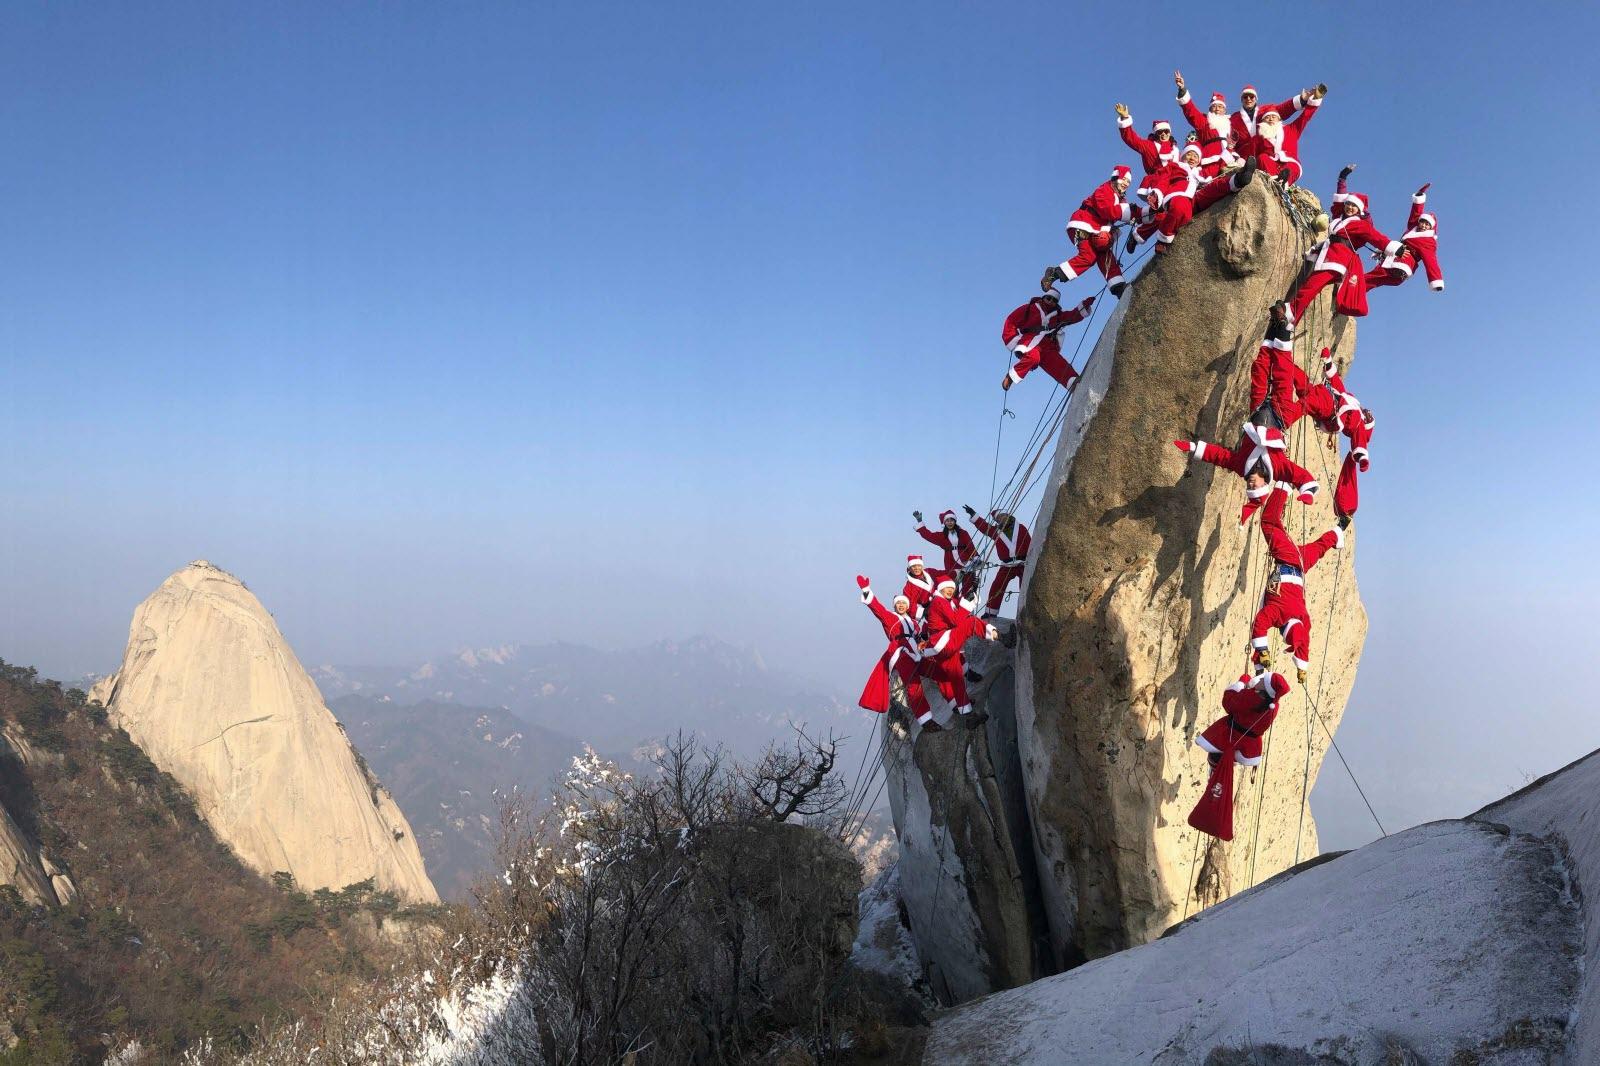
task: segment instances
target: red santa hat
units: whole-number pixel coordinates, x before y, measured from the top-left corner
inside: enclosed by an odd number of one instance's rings
[[[1192,152],[1203,159],[1204,151],[1197,139],[1192,139],[1186,143],[1180,153],[1180,158]]]
[[[908,570],[915,565],[926,565],[923,556],[919,554],[911,554],[907,556],[906,569]]]
[[[1240,91],[1240,95],[1242,96],[1247,93],[1253,95],[1257,95],[1257,90],[1253,84],[1246,84]]]
[[[936,591],[941,590],[947,587],[954,589],[956,588],[956,581],[951,577],[945,576],[938,581],[935,587]]]
[[[1366,194],[1357,192],[1347,192],[1345,193],[1336,193],[1334,199],[1335,203],[1354,203],[1358,205],[1359,213],[1363,215],[1367,214],[1369,209],[1369,201]]]
[[[948,509],[940,513],[939,518],[941,526],[943,525],[946,519],[956,518],[956,512],[952,509]]]
[[[1125,178],[1131,182],[1132,176],[1131,169],[1125,165],[1118,165],[1113,168],[1111,178],[1114,180]]]
[[[1157,120],[1152,123],[1151,132],[1152,135],[1157,132],[1164,131],[1171,133],[1171,124],[1165,120]]]
[[[1275,704],[1290,691],[1290,686],[1286,679],[1279,673],[1264,673],[1255,676],[1250,683],[1252,687],[1257,688]]]
[[[1261,121],[1269,115],[1276,117],[1281,117],[1276,108],[1268,106],[1259,110],[1257,117],[1257,121]]]
[[[1060,302],[1060,293],[1053,286],[1043,292],[1037,299],[1052,299]]]
[[[893,599],[892,603],[897,606],[902,603],[905,603],[909,608],[911,601],[905,594],[898,594]]]
[[[1211,95],[1210,102],[1214,104],[1217,103],[1222,103],[1226,106],[1226,96],[1221,92],[1213,92]]]
[[[1417,221],[1419,224],[1424,221],[1428,222],[1430,226],[1436,230],[1438,225],[1435,215],[1430,212],[1424,212],[1418,216]]]

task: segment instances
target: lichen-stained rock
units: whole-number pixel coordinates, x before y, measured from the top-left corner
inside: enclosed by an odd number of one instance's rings
[[[302,888],[339,888],[368,879],[407,900],[432,902],[438,899],[407,821],[390,796],[369,773],[263,605],[236,577],[201,560],[174,573],[135,611],[122,667],[91,693],[159,768],[171,774],[192,796],[199,812],[244,863],[266,876],[286,870]]]
[[[1014,987],[1053,971],[1038,892],[1019,765],[1016,758],[1012,652],[999,642],[969,641],[968,664],[984,676],[971,690],[975,707],[991,714],[985,729],[965,730],[931,684],[924,690],[947,731],[916,737],[899,698],[883,722],[883,764],[892,814],[900,844],[899,893],[928,986],[942,1003],[958,1003],[995,990]]]
[[[1197,834],[1185,822],[1206,778],[1206,762],[1193,737],[1219,715],[1221,691],[1246,667],[1250,621],[1259,602],[1269,561],[1256,520],[1239,527],[1243,485],[1236,476],[1186,459],[1170,442],[1193,436],[1233,446],[1248,415],[1249,370],[1267,324],[1267,309],[1294,285],[1309,236],[1297,226],[1274,184],[1259,178],[1237,196],[1199,217],[1133,284],[1095,347],[1061,433],[1041,512],[1021,613],[1016,685],[1018,740],[1040,882],[1054,950],[1067,965],[1149,940],[1183,917],[1317,853],[1315,827],[1304,804],[1352,686],[1366,626],[1353,571],[1356,537],[1320,563],[1307,580],[1313,659],[1307,687],[1296,684],[1273,728],[1266,763],[1236,780],[1236,839],[1228,845]],[[1311,539],[1333,524],[1330,496],[1339,458],[1305,419],[1290,434],[1290,454],[1324,484],[1319,501],[1307,509],[1291,502],[1286,523],[1298,541]],[[1351,319],[1333,319],[1326,291],[1300,323],[1295,354],[1315,382],[1324,343],[1348,364],[1356,341]],[[1297,189],[1297,211],[1308,218],[1315,200]]]

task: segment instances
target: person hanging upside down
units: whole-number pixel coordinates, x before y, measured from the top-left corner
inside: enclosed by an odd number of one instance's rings
[[[1282,181],[1286,185],[1294,185],[1299,181],[1302,171],[1299,155],[1299,141],[1311,118],[1319,109],[1328,87],[1320,84],[1296,99],[1305,105],[1291,120],[1277,108],[1262,108],[1259,113],[1256,132],[1236,151],[1246,158],[1254,157],[1263,172]]]
[[[982,616],[986,619],[997,617],[1011,582],[1022,578],[1028,552],[1031,547],[1031,535],[1027,527],[1006,511],[992,511],[988,521],[978,515],[971,506],[963,506],[977,531],[993,541],[1000,564],[992,581]]]
[[[856,575],[861,599],[883,627],[890,644],[876,664],[858,702],[863,708],[880,713],[886,712],[890,704],[891,689],[890,674],[895,674],[901,679],[907,701],[923,731],[936,732],[941,729],[931,716],[931,709],[921,688],[919,668],[923,627],[912,612],[910,598],[897,594],[891,611],[877,599],[866,576]]]
[[[1053,287],[1011,312],[1003,324],[1002,341],[1017,357],[1015,364],[1003,379],[1001,385],[1006,390],[1039,366],[1062,386],[1070,388],[1078,373],[1062,355],[1059,333],[1065,327],[1083,320],[1092,308],[1094,297],[1089,297],[1070,310],[1061,310],[1059,294]]]
[[[1402,247],[1397,253],[1386,254],[1381,263],[1366,274],[1365,283],[1368,288],[1401,285],[1411,277],[1420,261],[1429,280],[1429,288],[1434,291],[1444,291],[1445,285],[1437,258],[1437,221],[1434,214],[1424,210],[1429,183],[1423,185],[1413,196],[1406,231],[1400,239]]]
[[[1402,251],[1402,245],[1379,231],[1370,219],[1367,197],[1363,194],[1346,192],[1347,179],[1356,167],[1351,163],[1340,171],[1333,205],[1335,217],[1330,222],[1327,236],[1313,245],[1304,256],[1311,267],[1287,308],[1291,327],[1298,323],[1312,300],[1330,283],[1337,283],[1335,310],[1353,318],[1367,315],[1365,267],[1358,252],[1364,247],[1380,249],[1388,256]]]
[[[1233,774],[1235,765],[1256,766],[1262,761],[1262,737],[1274,722],[1281,700],[1291,690],[1288,681],[1277,673],[1261,673],[1252,678],[1246,675],[1228,687],[1221,700],[1225,714],[1196,738],[1196,744],[1207,752],[1211,771],[1200,799],[1187,819],[1190,826],[1225,841],[1233,839]]]
[[[1067,226],[1068,237],[1076,242],[1077,252],[1071,259],[1047,268],[1041,280],[1040,290],[1049,290],[1054,282],[1067,282],[1079,276],[1093,265],[1098,265],[1113,297],[1119,296],[1126,284],[1113,248],[1112,228],[1117,224],[1144,219],[1147,212],[1141,204],[1127,202],[1125,195],[1132,182],[1132,173],[1129,167],[1118,165],[1113,170],[1111,179],[1099,185],[1072,215]]]
[[[1136,226],[1128,238],[1127,249],[1130,253],[1139,242],[1157,234],[1157,254],[1167,252],[1178,231],[1192,220],[1193,216],[1249,184],[1256,171],[1255,159],[1248,160],[1244,167],[1231,176],[1206,181],[1203,176],[1201,162],[1202,150],[1197,143],[1191,142],[1185,145],[1178,159],[1168,164],[1152,176],[1145,194],[1154,214],[1153,218]]]
[[[961,527],[954,511],[946,510],[940,514],[941,529],[937,531],[927,529],[922,523],[924,518],[919,510],[912,513],[918,524],[915,532],[926,541],[944,550],[943,571],[951,575],[961,573],[962,597],[971,598],[977,591],[978,579],[972,568],[977,561],[977,552],[971,535]]]
[[[1283,432],[1275,427],[1245,423],[1240,443],[1232,450],[1202,440],[1173,442],[1177,448],[1195,459],[1232,471],[1246,481],[1247,501],[1241,511],[1240,523],[1244,525],[1275,488],[1293,491],[1302,504],[1313,503],[1319,486],[1309,472],[1289,459]]]
[[[997,631],[956,601],[956,582],[947,576],[938,582],[935,596],[929,607],[923,644],[922,669],[924,675],[935,682],[942,696],[954,705],[963,724],[968,728],[976,728],[989,718],[986,712],[973,712],[967,686],[965,661],[962,651],[966,641],[974,637],[989,640],[997,639]]]
[[[1309,663],[1311,622],[1306,606],[1304,586],[1305,575],[1327,552],[1343,546],[1343,531],[1338,528],[1330,529],[1314,540],[1302,545],[1297,545],[1282,524],[1286,493],[1275,490],[1262,512],[1261,528],[1275,566],[1254,619],[1251,632],[1252,661],[1259,670],[1273,666],[1269,648],[1269,632],[1278,629],[1297,669],[1299,682],[1304,684]]]

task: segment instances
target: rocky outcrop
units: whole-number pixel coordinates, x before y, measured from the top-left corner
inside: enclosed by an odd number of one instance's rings
[[[189,792],[209,826],[249,866],[265,875],[286,870],[304,888],[339,888],[368,879],[409,901],[437,900],[406,818],[369,773],[263,605],[237,578],[201,560],[174,573],[135,611],[121,668],[91,693],[159,768],[169,773]]]
[[[0,805],[0,885],[12,886],[25,901],[35,905],[54,906],[59,902],[50,874],[46,872],[36,847],[4,807]],[[65,887],[71,889],[68,881]]]
[[[924,691],[946,731],[913,740],[908,715],[899,700],[883,722],[883,763],[892,815],[900,845],[898,889],[928,987],[942,1003],[957,1003],[996,989],[1015,987],[1055,970],[1049,960],[1016,748],[1012,693],[1014,676],[1012,652],[1001,642],[968,644],[968,662],[984,679],[970,689],[976,706],[992,716],[985,729],[968,731],[952,720],[953,710],[928,683]],[[1009,640],[1011,626],[1001,623]]]
[[[1236,840],[1226,844],[1190,830],[1185,821],[1205,782],[1207,765],[1193,738],[1218,715],[1220,693],[1246,666],[1249,629],[1269,560],[1256,522],[1239,527],[1242,486],[1235,476],[1187,461],[1169,442],[1188,435],[1232,445],[1248,415],[1248,372],[1267,323],[1267,307],[1292,287],[1308,240],[1273,186],[1263,179],[1183,231],[1170,253],[1151,263],[1135,281],[1096,346],[1062,431],[1035,536],[1034,560],[1021,605],[1017,684],[1018,739],[1040,881],[1053,948],[1066,966],[1149,940],[1179,919],[1317,853],[1316,832],[1304,803],[1353,683],[1366,623],[1353,572],[1354,537],[1319,565],[1307,587],[1314,642],[1309,686],[1296,686],[1273,730],[1264,767],[1236,779]],[[1329,500],[1337,465],[1322,436],[1303,420],[1290,436],[1290,454],[1325,482],[1321,500],[1310,509],[1291,504],[1289,523],[1298,540],[1310,539],[1334,524]],[[1356,336],[1349,319],[1333,321],[1326,295],[1305,316],[1295,354],[1317,380],[1317,353],[1325,343],[1348,363]],[[1304,192],[1296,210],[1316,209]]]

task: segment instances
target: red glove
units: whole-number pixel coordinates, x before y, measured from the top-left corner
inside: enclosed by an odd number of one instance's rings
[[[1195,447],[1193,443],[1180,440],[1171,442],[1181,451],[1187,453],[1195,451]]]
[[[1079,308],[1080,312],[1087,313],[1092,307],[1095,301],[1095,296],[1089,296],[1080,303]]]
[[[1309,505],[1315,502],[1315,495],[1313,491],[1304,491],[1297,496],[1297,501],[1304,505]]]
[[[870,587],[870,580],[865,576],[857,574],[856,581],[860,589],[864,590]]]
[[[1428,190],[1431,186],[1431,182],[1428,182],[1420,187],[1415,195],[1420,196],[1425,196]]]

